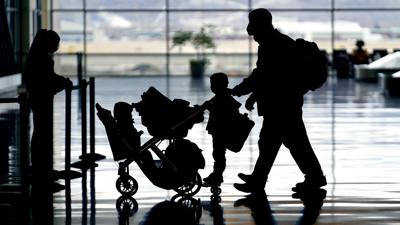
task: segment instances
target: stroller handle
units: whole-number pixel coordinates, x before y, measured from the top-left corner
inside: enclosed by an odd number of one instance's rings
[[[187,117],[183,120],[181,121],[171,128],[171,131],[173,131],[183,125],[187,122],[199,115],[201,113],[202,113],[208,108],[209,104],[213,102],[215,98],[215,96],[209,100],[205,101],[204,103],[199,106],[195,106],[196,110],[197,109],[194,113]]]

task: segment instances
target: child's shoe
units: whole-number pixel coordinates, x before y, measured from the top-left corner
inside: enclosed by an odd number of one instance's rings
[[[203,179],[204,183],[211,186],[220,186],[222,182],[223,184],[223,179],[222,175],[221,175],[215,173],[211,173],[209,176]]]

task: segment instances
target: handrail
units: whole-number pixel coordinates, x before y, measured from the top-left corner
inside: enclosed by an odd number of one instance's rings
[[[20,103],[20,99],[18,98],[0,98],[0,103]]]

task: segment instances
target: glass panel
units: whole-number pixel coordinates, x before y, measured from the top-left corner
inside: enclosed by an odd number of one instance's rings
[[[161,75],[166,76],[166,59],[165,54],[87,54],[87,75],[99,75],[97,76],[105,75],[113,75],[124,76],[131,75],[142,76]]]
[[[65,76],[77,76],[77,58],[76,54],[64,54],[56,53],[54,57],[55,66],[54,69],[56,73]]]
[[[246,31],[247,21],[247,12],[235,12],[231,13],[221,12],[192,12],[188,13],[184,12],[182,13],[171,13],[170,18],[170,30],[171,42],[177,31],[186,31],[191,32],[194,34],[198,33],[202,27],[205,28],[205,32],[211,37],[215,43],[216,47],[215,49],[209,49],[205,51],[209,53],[215,52],[218,53],[226,53],[239,52],[244,53],[248,52],[248,36]],[[189,42],[182,46],[176,46],[171,49],[171,52],[178,53],[195,53],[196,51],[193,45]]]
[[[53,9],[82,9],[83,7],[83,0],[51,0]]]
[[[321,50],[330,50],[331,46],[331,29],[330,14],[325,12],[272,12],[273,18],[273,23],[275,27],[283,33],[289,36],[294,39],[299,38],[303,38],[307,40],[316,42]],[[257,48],[258,45],[255,43],[252,47]]]
[[[213,54],[208,57],[208,63],[206,67],[205,75],[208,76],[214,73],[219,72],[223,72],[230,76],[236,76],[247,75],[249,71],[249,55],[245,53],[231,53],[227,54]],[[186,55],[178,54],[180,55],[175,55],[171,57],[171,62],[170,71],[172,75],[190,75],[190,70],[188,61],[196,55],[190,55],[184,54]]]
[[[87,14],[87,53],[145,53],[154,52],[158,53],[166,51],[165,24],[165,13],[143,12],[91,12]]]
[[[173,0],[169,2],[171,10],[172,9],[247,9],[248,7],[248,1],[246,0],[220,0],[216,1],[210,0],[198,0],[194,1],[180,0]]]
[[[90,9],[164,9],[165,7],[165,0],[129,0],[131,1],[123,0],[111,0],[113,1],[107,0],[86,0],[87,2],[87,8]]]
[[[400,8],[400,1],[396,0],[378,0],[380,1],[374,0],[335,0],[335,7],[338,8],[389,8],[387,9],[394,8]]]
[[[189,74],[189,61],[200,57],[205,52],[208,63],[206,74],[220,70],[234,74],[238,74],[243,72],[243,70],[248,71],[248,63],[249,39],[246,31],[247,21],[247,12],[181,12],[177,13],[171,13],[170,18],[171,23],[170,25],[171,53],[172,53],[170,70],[172,75],[185,75]],[[196,50],[191,40],[183,45],[173,45],[173,40],[178,31],[192,32],[192,36],[198,34],[203,27],[206,33],[211,37],[216,47],[203,50]],[[232,56],[236,53],[240,53],[242,56]],[[227,66],[233,63],[232,66]]]
[[[58,53],[75,53],[79,51],[83,51],[84,34],[83,17],[83,12],[53,12],[53,30],[59,34],[61,38],[60,49],[59,47]]]
[[[11,36],[11,40],[14,46],[14,50],[18,50],[16,48],[19,44],[19,37],[18,33],[20,28],[19,23],[19,11],[12,11],[7,13],[7,18],[9,31]]]
[[[284,0],[286,1],[278,0],[253,0],[252,8],[257,8],[278,9],[304,9],[321,8],[326,9],[331,8],[331,0],[315,0],[311,1],[305,0]]]
[[[400,28],[397,23],[400,19],[400,13],[387,11],[383,12],[336,12],[335,17],[335,48],[346,49],[351,52],[355,47],[355,43],[357,39],[362,39],[365,43],[365,47],[371,54],[374,49],[382,49],[390,52],[398,48],[399,48],[400,32]]]

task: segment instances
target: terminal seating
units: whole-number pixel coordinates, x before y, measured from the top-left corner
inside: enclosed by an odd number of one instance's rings
[[[393,74],[387,73],[379,73],[378,75],[378,79],[379,89],[382,94],[388,97],[400,97],[400,71]]]

